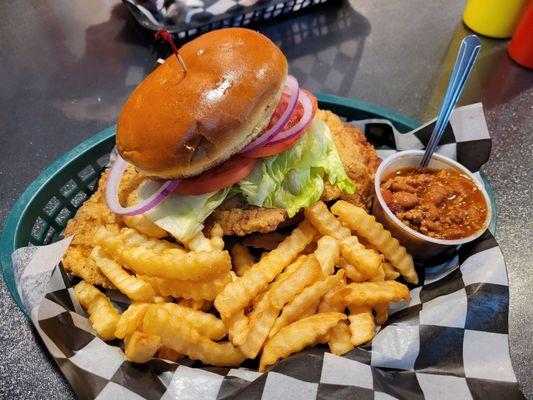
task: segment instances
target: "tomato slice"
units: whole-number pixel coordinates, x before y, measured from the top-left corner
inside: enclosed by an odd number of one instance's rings
[[[297,141],[302,137],[305,132],[305,128],[299,134],[292,138],[285,141],[274,144],[268,145],[263,146],[251,151],[246,154],[247,157],[258,158],[268,157],[285,151],[289,149],[296,144]]]
[[[219,190],[231,186],[247,177],[254,169],[258,161],[253,158],[249,158],[237,155],[232,157],[221,165],[212,168],[195,177],[182,180],[174,192],[183,195],[199,195]]]
[[[283,92],[274,112],[267,126],[264,130],[265,131],[266,131],[272,128],[277,122],[283,114],[287,108],[289,103],[290,98],[290,94],[287,92]]]
[[[304,134],[308,126],[307,124],[298,135],[285,141],[274,144],[268,144],[246,153],[246,157],[266,157],[281,153],[289,149],[296,144],[296,143]],[[286,125],[284,126],[283,131],[291,128],[299,121],[303,114],[303,107],[300,102],[298,102],[294,111]],[[313,102],[313,116],[316,112],[317,108],[317,99],[308,91],[302,88]],[[272,123],[272,119],[277,118],[282,114],[277,114],[279,104],[269,124],[269,127]],[[285,110],[286,105],[281,111]]]

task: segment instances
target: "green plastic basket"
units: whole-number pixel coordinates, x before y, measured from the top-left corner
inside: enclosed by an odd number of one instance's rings
[[[115,125],[88,139],[64,155],[47,168],[26,190],[17,201],[7,217],[0,241],[0,259],[5,283],[18,306],[25,312],[17,291],[14,279],[11,257],[12,252],[18,248],[30,245],[42,245],[52,243],[60,238],[68,220],[73,217],[80,206],[95,190],[98,179],[108,162],[110,153],[115,144],[114,136]],[[330,110],[337,114],[350,120],[373,118],[384,118],[390,120],[400,132],[407,132],[419,126],[420,122],[379,107],[354,100],[330,95],[318,94],[317,97],[321,108]]]

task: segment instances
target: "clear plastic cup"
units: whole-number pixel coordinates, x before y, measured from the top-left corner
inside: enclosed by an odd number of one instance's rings
[[[453,240],[448,240],[432,238],[412,229],[401,222],[388,207],[381,194],[380,186],[382,178],[401,168],[418,166],[425,151],[417,150],[399,152],[385,159],[378,168],[375,177],[375,195],[373,203],[372,212],[380,223],[393,234],[408,251],[416,261],[426,262],[444,259],[449,256],[461,245],[473,241],[484,233],[488,227],[491,220],[492,211],[489,197],[483,186],[469,170],[454,160],[438,154],[434,154],[428,167],[439,169],[451,169],[468,176],[480,190],[484,197],[487,209],[487,217],[482,227],[472,235],[461,239]]]

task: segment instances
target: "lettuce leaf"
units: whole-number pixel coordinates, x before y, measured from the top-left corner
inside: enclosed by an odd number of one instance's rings
[[[186,241],[203,229],[205,220],[226,198],[231,188],[227,188],[218,191],[196,196],[187,196],[175,194],[171,194],[161,203],[144,214],[158,226],[168,232],[180,242]],[[140,200],[144,200],[157,190],[158,185],[151,181],[146,181],[139,189],[139,196]]]
[[[315,117],[306,133],[297,144],[287,151],[264,159],[247,178],[238,184],[241,194],[247,199],[250,204],[270,208],[285,208],[290,218],[294,216],[301,208],[305,208],[320,199],[324,188],[324,176],[327,175],[328,182],[333,185],[337,185],[342,191],[352,194],[355,189],[355,184],[347,175],[332,138],[331,133],[325,123],[319,119]]]
[[[268,208],[285,208],[290,218],[301,209],[307,207],[320,199],[324,189],[324,175],[331,185],[336,185],[344,192],[351,194],[355,191],[355,184],[347,175],[334,143],[328,127],[322,120],[315,118],[302,138],[290,149],[282,153],[263,159],[247,178],[232,187],[198,196],[184,196],[176,194],[169,195],[161,204],[145,213],[147,217],[160,227],[182,242],[186,241],[203,229],[205,219],[229,196],[242,194],[250,204]],[[156,183],[148,181],[139,188],[139,199],[144,200],[159,187]]]

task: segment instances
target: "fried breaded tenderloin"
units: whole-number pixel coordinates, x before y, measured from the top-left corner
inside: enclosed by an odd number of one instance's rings
[[[316,115],[327,124],[331,131],[337,150],[346,170],[347,175],[355,182],[356,186],[355,194],[350,195],[342,192],[336,187],[332,189],[338,193],[337,197],[333,197],[333,193],[328,193],[329,189],[324,191],[323,200],[326,201],[334,200],[338,198],[364,208],[368,211],[370,208],[374,194],[374,175],[381,161],[372,145],[368,143],[365,136],[359,128],[346,124],[335,114],[330,111],[324,110],[318,110]]]
[[[289,219],[286,210],[277,208],[265,208],[250,205],[243,196],[235,196],[225,200],[211,215],[206,221],[205,225],[207,230],[216,223],[219,223],[223,230],[225,235],[232,235],[243,236],[252,233],[268,233],[285,226],[289,226],[302,219],[299,215]]]
[[[105,170],[100,179],[97,191],[87,200],[83,204],[77,212],[74,218],[68,221],[64,234],[65,238],[74,234],[74,238],[63,258],[62,263],[66,270],[92,284],[102,286],[106,288],[114,288],[111,282],[104,276],[90,256],[92,250],[94,246],[94,236],[100,227],[104,226],[111,230],[116,232],[124,226],[122,218],[109,210],[104,198],[104,190],[109,170]],[[124,205],[129,194],[136,189],[146,178],[136,172],[133,167],[128,167],[124,174],[119,190],[119,199]]]
[[[318,110],[316,115],[327,124],[331,132],[341,159],[348,175],[356,184],[355,194],[350,195],[342,192],[336,187],[326,182],[322,200],[329,201],[341,199],[369,210],[374,193],[373,184],[374,175],[381,160],[377,155],[372,145],[367,142],[363,133],[356,127],[343,123],[339,117],[330,111]],[[256,207],[248,204],[244,198],[237,196],[225,200],[213,213],[206,222],[207,227],[211,226],[217,221],[223,229],[225,235],[234,235],[243,236],[255,232],[266,233],[271,232],[281,227],[291,225],[299,221],[301,217],[288,218],[287,214],[284,209]]]

